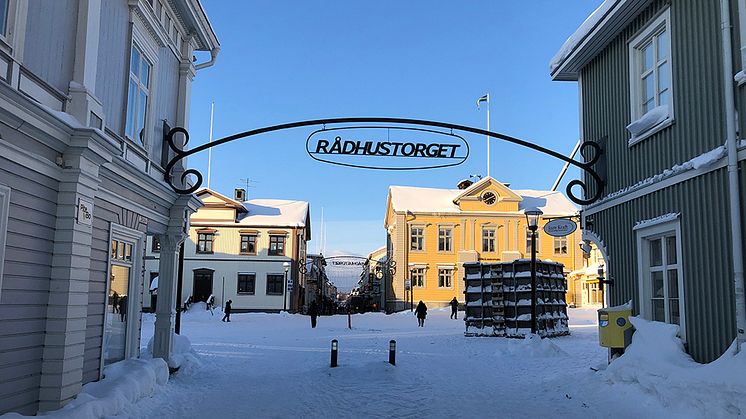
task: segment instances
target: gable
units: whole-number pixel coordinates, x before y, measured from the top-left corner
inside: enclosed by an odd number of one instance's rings
[[[513,212],[518,211],[519,204],[522,200],[521,196],[517,194],[505,185],[491,177],[486,177],[466,189],[458,196],[454,199],[454,203],[463,211],[482,211],[505,212]],[[494,203],[487,203],[488,199],[494,199]]]

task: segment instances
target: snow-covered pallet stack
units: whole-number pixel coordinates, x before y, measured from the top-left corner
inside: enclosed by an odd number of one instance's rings
[[[531,282],[530,259],[520,259],[513,262],[483,264],[477,263],[464,264],[465,275],[466,325],[465,336],[497,336],[522,337],[531,332]],[[537,332],[544,337],[558,336],[569,334],[565,299],[566,285],[562,263],[537,261]]]

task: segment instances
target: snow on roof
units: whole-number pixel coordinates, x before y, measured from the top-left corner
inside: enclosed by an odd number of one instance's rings
[[[560,49],[551,60],[549,66],[551,75],[565,60],[591,32],[607,14],[620,0],[605,0],[580,26],[565,42]]]
[[[458,189],[446,189],[400,186],[390,186],[391,201],[394,211],[409,211],[421,213],[458,213],[462,211],[453,201],[464,192]],[[545,215],[575,215],[579,209],[560,192],[554,191],[520,190],[512,190],[524,199],[519,203],[519,210],[536,207],[542,210]]]
[[[523,190],[512,190],[524,199],[519,204],[519,210],[524,210],[534,208],[540,209],[544,214],[544,216],[553,215],[559,216],[568,215],[574,215],[578,213],[578,207],[569,200],[565,195],[557,191]]]
[[[244,208],[249,212],[238,220],[238,224],[249,226],[267,226],[290,227],[305,227],[306,225],[309,206],[308,202],[304,201],[283,200],[271,199],[253,199],[242,203]]]

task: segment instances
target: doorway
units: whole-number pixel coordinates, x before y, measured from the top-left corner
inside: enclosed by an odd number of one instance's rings
[[[213,292],[213,270],[205,269],[194,269],[193,290],[192,294],[194,302],[206,302],[208,298]]]

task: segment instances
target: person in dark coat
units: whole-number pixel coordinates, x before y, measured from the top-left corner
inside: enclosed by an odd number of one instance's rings
[[[423,301],[421,300],[420,300],[415,310],[415,313],[417,317],[418,321],[418,326],[420,327],[424,327],[424,323],[426,316],[427,312],[427,308]]]
[[[120,316],[120,321],[123,322],[126,320],[127,312],[127,296],[125,295],[126,296],[121,296],[118,302],[118,309]]]
[[[226,301],[224,309],[224,316],[221,321],[230,322],[230,316],[232,308],[231,306],[232,302],[230,299]]]
[[[455,297],[450,301],[449,305],[450,304],[452,310],[451,315],[451,319],[457,319],[458,303],[459,305],[457,298]]]
[[[312,328],[315,328],[317,323],[318,309],[318,307],[316,301],[312,301],[309,306],[308,313],[310,317],[311,321],[311,324]]]

